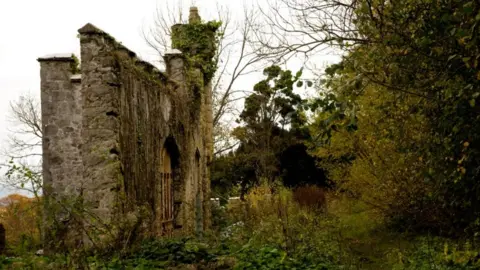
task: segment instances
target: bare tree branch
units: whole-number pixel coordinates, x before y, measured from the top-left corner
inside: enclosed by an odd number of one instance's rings
[[[354,10],[359,3],[357,0],[306,0],[302,1],[292,0],[267,0],[267,7],[259,5],[260,17],[248,17],[250,26],[255,29],[255,38],[252,43],[258,54],[268,58],[275,62],[282,62],[294,57],[303,57],[307,59],[311,56],[323,52],[329,51],[333,52],[341,48],[343,52],[347,46],[369,42],[354,26],[352,22],[355,18]]]
[[[232,128],[231,123],[227,118],[233,118],[237,116],[239,111],[237,107],[239,101],[243,100],[247,92],[236,88],[239,81],[242,76],[256,73],[264,67],[266,57],[260,55],[256,53],[250,42],[254,37],[254,29],[248,22],[247,17],[253,17],[258,15],[257,12],[250,11],[245,8],[242,14],[235,19],[232,16],[231,11],[218,3],[216,7],[217,16],[222,23],[221,29],[219,30],[222,34],[219,40],[217,51],[214,59],[217,65],[217,71],[212,81],[213,101],[213,116],[215,153],[221,153],[233,149],[236,145],[230,134]],[[179,23],[186,23],[182,11],[183,6],[173,5],[168,1],[164,1],[157,7],[153,24],[143,31],[144,38],[147,43],[158,55],[159,62],[163,64],[162,55],[171,48],[170,40],[171,38],[171,31],[170,26]]]
[[[42,154],[42,136],[43,138],[41,118],[40,105],[37,99],[30,95],[22,95],[17,100],[10,102],[10,111],[9,120],[12,126],[8,130],[9,133],[6,148],[2,150],[4,162],[0,164],[0,168],[4,168],[6,174],[0,178],[0,183],[13,189],[26,191],[37,197],[41,194],[42,180],[41,160]]]

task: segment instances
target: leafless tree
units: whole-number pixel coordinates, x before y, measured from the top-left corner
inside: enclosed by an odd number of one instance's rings
[[[42,129],[40,109],[40,104],[36,98],[28,94],[20,96],[17,100],[10,102],[10,112],[9,117],[10,127],[8,130],[8,137],[6,146],[2,151],[4,161],[0,165],[4,170],[5,175],[0,178],[0,181],[3,185],[16,190],[21,190],[30,193],[38,198],[41,193],[42,181],[41,172],[41,160],[42,152],[41,148],[42,142]]]
[[[22,95],[17,100],[10,102],[10,122],[12,123],[12,127],[9,131],[9,147],[8,152],[3,153],[10,158],[18,159],[34,157],[41,157],[42,133],[41,122],[40,105],[37,99],[30,95]]]
[[[3,185],[16,190],[22,190],[30,193],[38,197],[41,192],[42,181],[41,177],[42,135],[42,127],[40,111],[40,104],[36,98],[28,94],[20,96],[17,100],[10,102],[10,112],[9,117],[10,127],[8,130],[8,137],[6,146],[2,151],[4,161],[0,165],[4,170],[5,175],[0,179]]]
[[[249,93],[248,89],[239,88],[238,82],[247,75],[257,72],[265,65],[266,58],[256,53],[250,42],[254,37],[252,24],[249,24],[247,18],[252,18],[260,14],[245,8],[242,14],[233,19],[231,12],[227,8],[217,5],[216,16],[222,23],[221,29],[218,30],[223,34],[220,38],[215,58],[218,69],[212,82],[214,114],[213,118],[215,154],[220,154],[235,148],[237,142],[230,136],[233,120],[239,113],[238,104]],[[159,62],[163,64],[161,56],[170,49],[171,25],[178,23],[186,23],[187,17],[183,13],[183,6],[173,6],[167,1],[157,8],[153,24],[143,32],[146,42],[158,54]]]
[[[286,61],[294,57],[302,57],[306,59],[313,55],[336,53],[340,53],[353,45],[367,42],[361,34],[359,30],[354,27],[353,22],[356,16],[354,11],[360,1],[356,0],[306,0],[302,1],[292,0],[267,0],[267,4],[259,6],[259,12],[263,15],[249,19],[249,23],[255,30],[255,48],[259,55],[269,58],[277,62]]]

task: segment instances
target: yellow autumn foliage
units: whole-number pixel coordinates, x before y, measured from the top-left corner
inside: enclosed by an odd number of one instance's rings
[[[11,247],[21,246],[24,248],[32,247],[40,243],[41,237],[40,233],[41,221],[41,207],[40,203],[37,199],[31,198],[17,194],[12,194],[0,199],[0,222],[4,225],[6,232],[6,237],[7,245]]]

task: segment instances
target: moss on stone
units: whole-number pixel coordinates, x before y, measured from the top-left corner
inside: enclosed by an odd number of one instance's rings
[[[80,72],[80,62],[78,58],[75,54],[72,54],[71,56],[73,60],[70,65],[71,70],[72,74],[79,74]]]

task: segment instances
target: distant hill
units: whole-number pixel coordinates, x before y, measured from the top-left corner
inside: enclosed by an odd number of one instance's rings
[[[13,203],[24,202],[29,202],[33,200],[34,199],[23,195],[17,194],[11,194],[5,197],[1,198],[0,199],[0,208],[4,208],[7,207]]]

